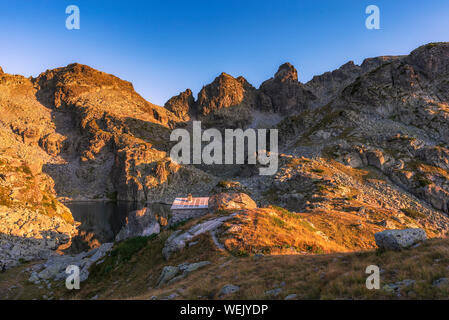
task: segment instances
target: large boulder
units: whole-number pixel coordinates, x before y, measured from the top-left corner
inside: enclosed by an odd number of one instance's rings
[[[244,193],[221,193],[211,196],[208,204],[209,210],[213,212],[219,210],[236,210],[249,209],[253,209],[257,208],[257,204],[251,198],[251,197]]]
[[[427,236],[424,230],[419,228],[414,229],[394,230],[388,230],[381,232],[379,232],[374,235],[377,246],[381,249],[386,250],[399,250],[407,248],[427,239]]]
[[[154,215],[152,215],[150,209],[145,207],[145,208],[131,212],[128,216],[126,225],[123,227],[117,235],[115,240],[118,242],[126,239],[141,236],[149,236],[153,234],[158,234],[160,231],[160,226],[156,219]]]

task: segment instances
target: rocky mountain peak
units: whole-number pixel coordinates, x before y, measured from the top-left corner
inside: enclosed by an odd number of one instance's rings
[[[291,63],[285,63],[280,66],[274,77],[262,83],[259,89],[258,104],[260,109],[264,111],[278,112],[284,114],[299,112],[305,109],[310,102],[316,99],[312,92],[305,87],[302,83],[298,82],[298,78],[297,71]]]
[[[46,71],[42,73],[34,80],[40,83],[51,82],[52,84],[61,86],[63,85],[67,86],[72,85],[77,86],[84,85],[88,85],[92,87],[100,87],[101,89],[113,87],[119,89],[133,90],[133,85],[129,82],[121,79],[111,74],[106,73],[85,65],[77,63],[73,63],[66,66]]]
[[[352,60],[343,65],[339,68],[331,72],[325,72],[324,74],[316,76],[306,84],[306,87],[313,92],[318,99],[314,101],[314,105],[323,105],[327,103],[335,97],[339,92],[343,88],[348,85],[356,79],[362,72],[362,68],[354,63]]]
[[[361,65],[362,73],[370,72],[371,71],[387,63],[389,63],[399,59],[403,57],[404,56],[378,56],[380,57],[368,58],[364,59],[363,63]]]
[[[0,65],[0,74],[4,73],[2,67]]]
[[[293,65],[287,62],[281,65],[275,75],[275,79],[281,81],[281,82],[290,81],[298,81],[298,76],[297,71]]]
[[[339,68],[341,70],[352,70],[361,68],[359,66],[355,64],[353,60],[350,60]]]
[[[200,115],[206,115],[215,110],[245,104],[249,104],[253,108],[255,99],[254,97],[256,89],[250,84],[247,81],[244,77],[235,78],[232,76],[223,72],[210,84],[203,87],[201,91],[199,92],[196,106]]]
[[[174,113],[178,117],[186,121],[190,119],[190,115],[194,110],[195,101],[191,89],[186,89],[185,91],[176,96],[174,96],[167,101],[164,106],[166,109]]]
[[[406,62],[412,65],[420,71],[426,74],[431,77],[439,75],[440,76],[447,76],[449,73],[449,42],[441,42],[439,43],[430,43],[426,45],[420,47],[411,52],[409,56],[406,58]]]

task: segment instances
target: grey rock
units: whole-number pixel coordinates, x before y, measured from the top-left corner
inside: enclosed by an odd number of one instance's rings
[[[240,289],[240,287],[232,284],[227,284],[220,290],[218,295],[221,296],[223,296],[235,293],[239,291]]]
[[[177,266],[165,266],[162,271],[160,276],[157,282],[157,288],[167,283],[170,284],[178,281],[186,277],[188,274],[197,270],[200,268],[210,264],[210,261],[201,261],[201,262],[189,264],[190,263],[184,263]]]
[[[426,240],[427,238],[425,231],[422,229],[417,228],[417,229],[392,230],[388,230],[381,232],[379,232],[374,235],[377,246],[381,249],[388,250],[398,250],[410,247],[418,243]]]
[[[297,294],[289,294],[291,295],[287,295],[284,299],[285,300],[292,300],[296,298],[297,298]]]
[[[157,282],[157,287],[159,287],[175,277],[178,273],[179,272],[179,268],[174,266],[165,266],[162,271],[160,276]]]
[[[265,294],[271,296],[275,296],[275,297],[279,295],[282,291],[282,288],[276,288],[265,292]]]
[[[446,286],[449,284],[449,279],[447,278],[442,278],[435,280],[432,285],[437,287]]]
[[[183,264],[178,266],[181,271],[183,272],[187,272],[187,273],[195,271],[200,268],[210,264],[210,262],[208,261],[201,261],[201,262],[189,264]]]
[[[173,293],[168,296],[162,299],[163,300],[172,300],[180,296],[178,295],[180,294],[174,293]]]
[[[53,280],[57,281],[66,279],[67,275],[65,272],[66,268],[70,265],[77,265],[80,269],[80,282],[84,281],[88,279],[90,266],[104,257],[113,247],[113,243],[106,243],[88,252],[81,253],[75,256],[67,255],[61,255],[63,256],[56,255],[51,257],[44,263],[34,267],[31,275],[29,281],[33,283],[39,282],[41,280]]]
[[[415,280],[407,279],[405,279],[405,280],[394,283],[387,284],[383,286],[383,290],[394,294],[399,295],[401,294],[401,290],[404,288],[414,285],[416,282]]]
[[[180,250],[185,247],[186,243],[195,237],[206,232],[212,231],[220,226],[226,221],[234,217],[235,213],[231,215],[209,220],[200,224],[194,226],[186,232],[183,233],[179,230],[175,232],[167,239],[162,252],[163,256],[168,260],[172,253]]]

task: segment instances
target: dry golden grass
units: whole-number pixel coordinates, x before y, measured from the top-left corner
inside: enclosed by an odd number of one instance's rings
[[[446,179],[447,180],[449,180],[449,173],[448,171],[441,168],[422,163],[418,165],[418,170],[423,173],[426,174],[438,175],[439,176]]]
[[[447,299],[449,295],[449,286],[436,287],[431,284],[436,280],[447,275],[447,267],[449,263],[449,253],[448,240],[435,239],[429,241],[420,247],[400,252],[387,252],[381,253],[373,251],[339,254],[317,255],[275,255],[258,258],[252,257],[219,257],[208,267],[200,270],[178,283],[137,296],[140,299],[146,299],[154,295],[163,296],[175,291],[179,288],[183,288],[182,297],[189,299],[217,299],[219,290],[225,285],[230,283],[240,286],[240,291],[225,298],[240,299],[281,299],[289,294],[297,294],[297,299]],[[366,277],[365,270],[368,265],[378,265],[383,271],[381,277],[381,288],[387,284],[409,279],[415,280],[416,284],[403,289],[400,296],[384,290],[368,290],[365,285]],[[271,297],[267,295],[266,291],[280,286],[283,281],[285,284],[279,297]]]
[[[435,280],[446,277],[449,264],[449,239],[431,239],[418,247],[397,252],[380,252],[373,250],[361,252],[323,254],[315,255],[282,254],[278,255],[239,257],[217,250],[209,235],[203,235],[198,238],[199,243],[191,247],[187,247],[167,261],[163,259],[161,252],[163,244],[169,233],[164,232],[137,249],[128,260],[106,260],[103,264],[92,267],[89,279],[81,284],[81,290],[69,291],[65,289],[64,281],[52,282],[52,289],[39,288],[27,281],[28,276],[20,272],[27,264],[0,275],[0,292],[4,292],[13,285],[18,285],[21,290],[3,297],[10,299],[24,299],[39,298],[53,290],[55,299],[89,299],[97,295],[101,299],[149,299],[154,296],[162,298],[174,293],[179,293],[178,299],[281,299],[290,294],[296,294],[298,299],[447,299],[449,295],[449,286],[445,285],[438,287],[432,285]],[[184,262],[194,262],[208,260],[211,264],[197,270],[178,282],[155,289],[155,285],[163,267],[167,265],[177,265]],[[364,272],[369,264],[381,267],[380,290],[368,290],[364,284],[368,275]],[[384,289],[385,285],[401,281],[406,279],[416,280],[414,285],[401,289],[400,296]],[[240,291],[225,297],[219,297],[220,290],[226,283],[240,286]],[[282,287],[281,295],[275,297],[268,295],[267,290]]]
[[[325,253],[347,251],[344,247],[326,239],[319,234],[319,230],[317,229],[300,215],[281,208],[268,208],[253,210],[246,210],[241,212],[233,219],[225,224],[223,228],[227,229],[221,239],[229,251],[236,255],[244,256],[257,253],[270,254],[295,254],[318,253]]]

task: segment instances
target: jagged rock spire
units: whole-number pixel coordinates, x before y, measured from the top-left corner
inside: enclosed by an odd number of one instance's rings
[[[298,75],[297,71],[293,65],[287,62],[287,63],[282,64],[275,75],[275,79],[279,80],[283,82],[288,80],[297,81],[298,81]]]

